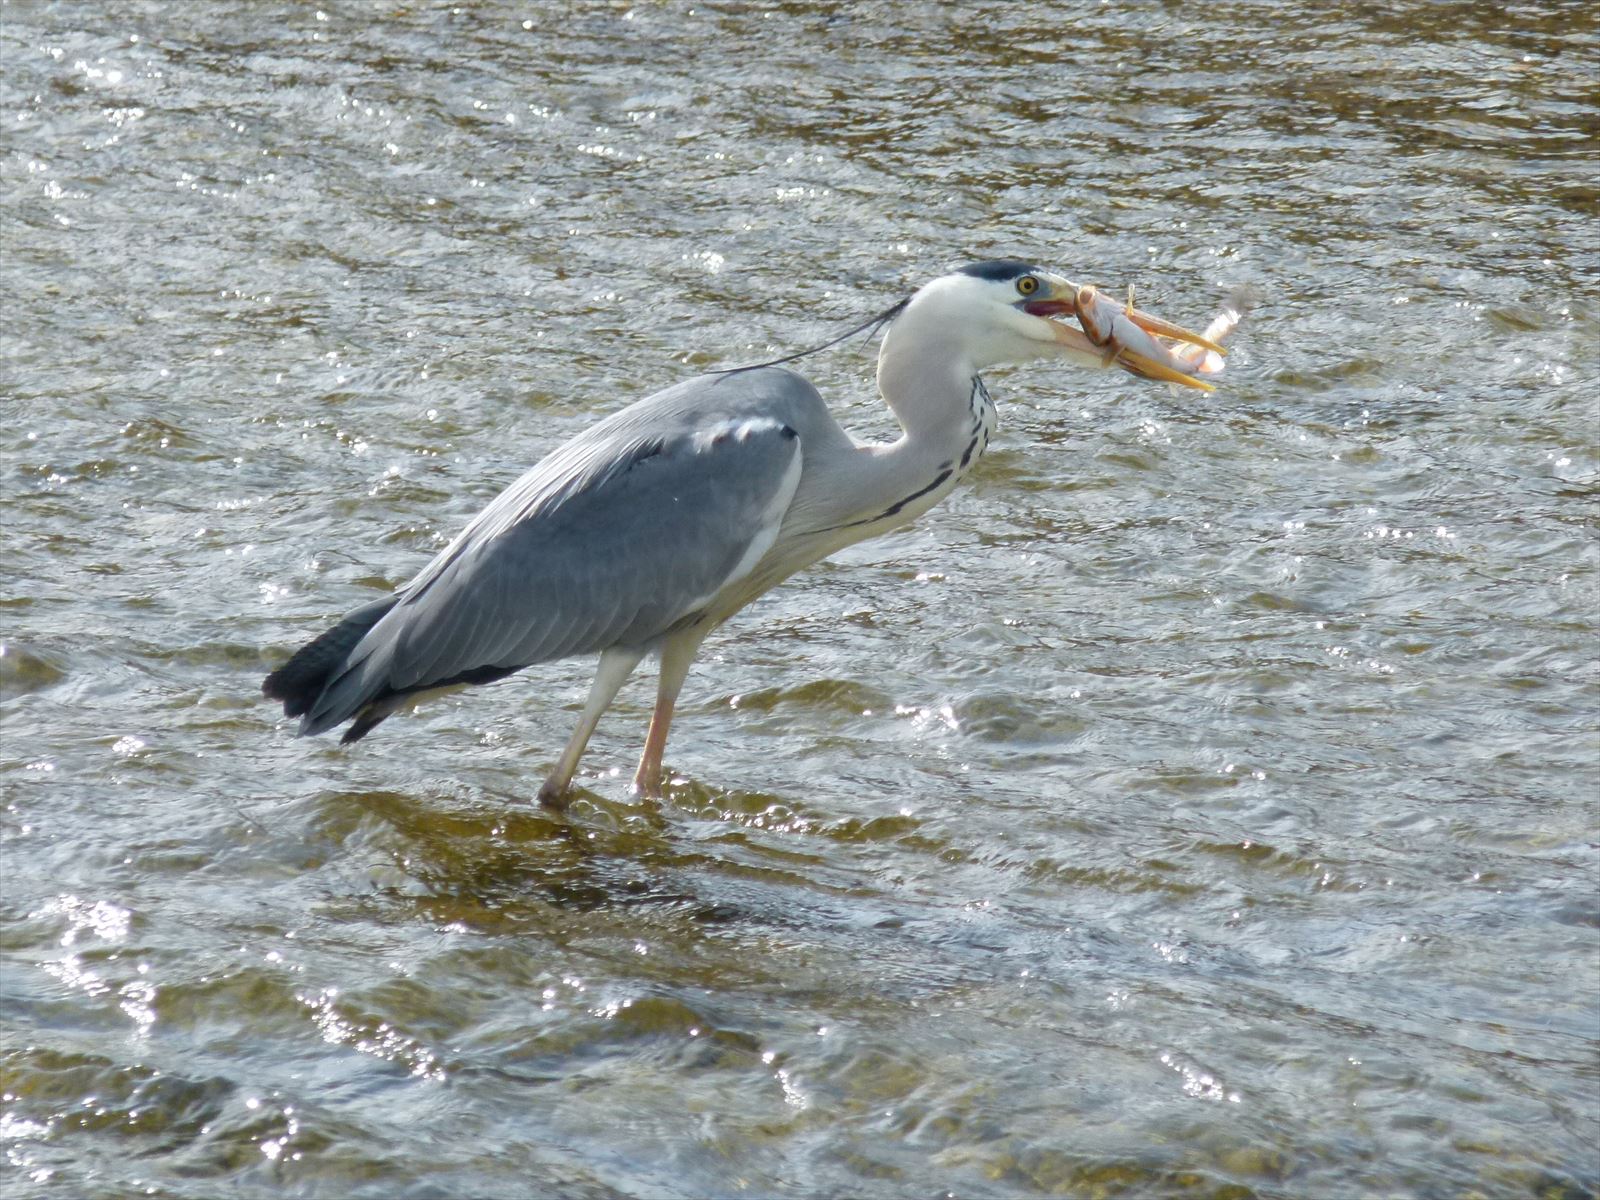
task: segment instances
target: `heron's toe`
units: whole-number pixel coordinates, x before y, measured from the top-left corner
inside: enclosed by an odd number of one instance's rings
[[[637,795],[643,798],[655,800],[661,799],[663,795],[663,784],[664,772],[658,768],[651,771],[642,769],[636,773],[632,783],[632,791]]]
[[[548,779],[541,787],[538,794],[538,800],[541,806],[561,811],[565,810],[568,806],[570,795],[568,788]]]

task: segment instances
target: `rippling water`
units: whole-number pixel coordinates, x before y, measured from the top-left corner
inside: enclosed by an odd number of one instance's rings
[[[6,1196],[1588,1196],[1600,1187],[1597,613],[1600,25],[1590,4],[1150,5],[641,3],[635,5],[10,3],[0,7],[3,366],[3,1077]],[[1227,288],[1256,294],[1225,388],[1207,400],[1049,366],[994,373],[1003,436],[973,483],[916,527],[850,550],[767,598],[707,644],[668,753],[680,777],[659,807],[625,793],[652,694],[641,676],[601,727],[570,823],[529,803],[580,703],[589,664],[559,664],[431,706],[352,749],[299,740],[258,693],[261,675],[332,618],[404,579],[497,489],[572,432],[671,379],[814,342],[953,264],[1025,254],[1199,324]],[[884,435],[867,350],[837,350],[808,368],[854,429]]]

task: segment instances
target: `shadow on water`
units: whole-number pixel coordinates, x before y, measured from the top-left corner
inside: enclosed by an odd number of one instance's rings
[[[387,791],[324,791],[297,805],[327,858],[364,859],[379,894],[439,922],[483,932],[515,932],[523,923],[542,925],[566,912],[611,911],[620,919],[647,907],[688,923],[792,922],[798,915],[793,893],[846,894],[850,886],[817,879],[806,868],[822,861],[814,854],[780,844],[767,852],[729,853],[743,817],[756,829],[799,827],[802,820],[774,796],[716,792],[676,779],[666,800],[614,799],[592,790],[578,788],[565,812],[485,795],[464,804],[455,797]],[[853,824],[832,836],[861,841],[859,829]],[[876,835],[899,826],[889,821],[873,823]]]

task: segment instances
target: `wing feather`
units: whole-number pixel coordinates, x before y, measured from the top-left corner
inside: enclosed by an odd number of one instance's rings
[[[692,615],[771,547],[798,483],[802,450],[796,430],[777,417],[743,414],[710,420],[698,413],[695,420],[642,434],[604,422],[551,456],[502,493],[441,554],[400,591],[400,601],[376,623],[304,719],[307,732],[336,723],[378,696],[426,688],[482,668],[512,668],[616,645],[646,645]]]

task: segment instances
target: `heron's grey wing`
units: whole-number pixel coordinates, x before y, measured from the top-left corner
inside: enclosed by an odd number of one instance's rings
[[[694,613],[728,584],[748,573],[771,547],[800,480],[801,445],[794,428],[774,416],[741,416],[651,433],[648,422],[637,428],[598,426],[557,452],[509,488],[403,590],[400,601],[371,629],[304,718],[301,730],[313,733],[340,723],[377,697],[485,678],[524,665],[613,646],[646,644]]]

